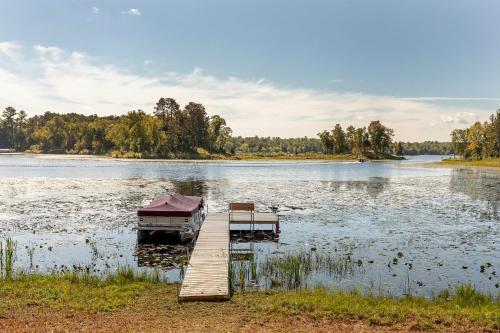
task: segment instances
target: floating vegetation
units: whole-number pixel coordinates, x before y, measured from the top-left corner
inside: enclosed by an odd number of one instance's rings
[[[152,244],[139,244],[135,249],[134,254],[137,258],[138,265],[146,267],[148,266],[161,268],[164,269],[179,268],[183,266],[189,257],[189,251],[192,249],[183,245]]]

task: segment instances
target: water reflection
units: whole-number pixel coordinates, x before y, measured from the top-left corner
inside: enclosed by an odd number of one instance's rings
[[[196,179],[188,179],[190,180],[178,181],[171,181],[173,185],[174,192],[184,195],[191,196],[197,196],[206,197],[208,190],[207,182],[202,180]]]
[[[367,180],[341,181],[330,182],[330,189],[334,192],[340,192],[343,190],[350,192],[365,192],[371,197],[375,199],[383,192],[389,188],[390,184],[390,179],[383,177],[371,177]]]
[[[481,218],[487,218],[497,220],[499,220],[499,212],[500,208],[499,204],[500,200],[500,178],[497,173],[488,170],[476,169],[457,169],[452,172],[450,180],[450,191],[457,193],[462,193],[474,200],[480,200],[486,203],[485,210],[481,212]]]
[[[140,267],[155,267],[165,269],[177,268],[181,266],[186,262],[190,252],[192,251],[192,245],[168,244],[138,244],[135,249],[134,254],[137,260],[137,265]]]

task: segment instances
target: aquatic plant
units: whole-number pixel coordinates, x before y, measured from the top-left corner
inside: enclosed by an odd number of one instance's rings
[[[35,249],[35,248],[33,245],[32,247],[28,247],[27,249],[27,253],[29,258],[30,264],[30,269],[33,269],[33,260]]]
[[[482,305],[488,303],[492,301],[491,296],[485,294],[478,291],[473,284],[467,283],[468,284],[463,284],[456,287],[455,292],[452,299],[459,305],[462,307]]]
[[[357,261],[353,262],[349,253],[336,255],[324,254],[316,252],[291,254],[275,257],[268,257],[262,265],[261,272],[262,276],[271,281],[271,286],[283,286],[288,289],[295,289],[301,286],[304,286],[307,279],[313,275],[322,274],[326,274],[336,279],[341,279],[354,273],[360,266]]]
[[[17,243],[10,236],[5,239],[5,246],[3,242],[4,241],[0,241],[0,277],[4,278],[9,280],[13,278],[14,269],[14,265],[16,258],[16,253]]]
[[[228,262],[228,280],[230,295],[233,295],[234,291],[234,286],[236,282],[235,268],[234,270],[233,265],[232,259],[231,258]]]
[[[234,291],[238,286],[241,292],[249,287],[257,285],[260,278],[259,271],[259,264],[255,255],[251,254],[246,256],[232,256],[229,265],[229,278],[230,288]]]
[[[251,280],[254,282],[258,281],[257,280],[257,260],[256,255],[252,255],[250,261],[250,268]]]

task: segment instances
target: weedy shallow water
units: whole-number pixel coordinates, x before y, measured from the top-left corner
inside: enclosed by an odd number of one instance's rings
[[[136,222],[136,210],[157,195],[171,191],[205,196],[209,211],[224,211],[229,201],[255,201],[258,210],[269,211],[271,206],[278,206],[282,222],[282,232],[278,241],[263,241],[252,244],[256,262],[247,268],[250,276],[259,274],[267,261],[276,267],[290,261],[282,259],[287,255],[305,255],[315,251],[331,258],[349,254],[354,273],[333,279],[325,265],[311,271],[301,283],[310,286],[319,285],[343,289],[378,290],[397,295],[412,294],[432,295],[456,285],[470,282],[484,292],[496,293],[499,280],[500,253],[498,248],[500,200],[500,172],[496,170],[429,168],[411,166],[406,162],[368,163],[262,163],[243,162],[203,163],[154,163],[138,161],[92,160],[38,158],[31,156],[0,156],[0,236],[12,236],[18,246],[16,268],[44,271],[59,270],[75,266],[85,266],[98,273],[122,265],[134,265],[138,271],[160,268],[165,269],[170,281],[179,279],[179,267],[189,251],[183,247],[137,246],[135,233],[132,228]],[[260,288],[271,288],[279,279],[275,276],[253,283]],[[232,248],[248,247],[248,243],[236,241]]]

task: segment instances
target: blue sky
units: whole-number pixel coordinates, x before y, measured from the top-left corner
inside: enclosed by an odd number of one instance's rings
[[[220,113],[227,118],[236,135],[314,136],[317,132],[338,122],[345,126],[351,123],[360,126],[376,118],[396,129],[397,138],[405,140],[448,139],[451,128],[463,127],[476,120],[484,120],[500,106],[500,1],[375,1],[131,1],[0,1],[0,107],[11,105],[23,108],[30,114],[46,111],[117,114],[140,108],[150,111],[155,100],[162,96],[177,97],[182,104],[192,100],[205,104],[209,113]]]

